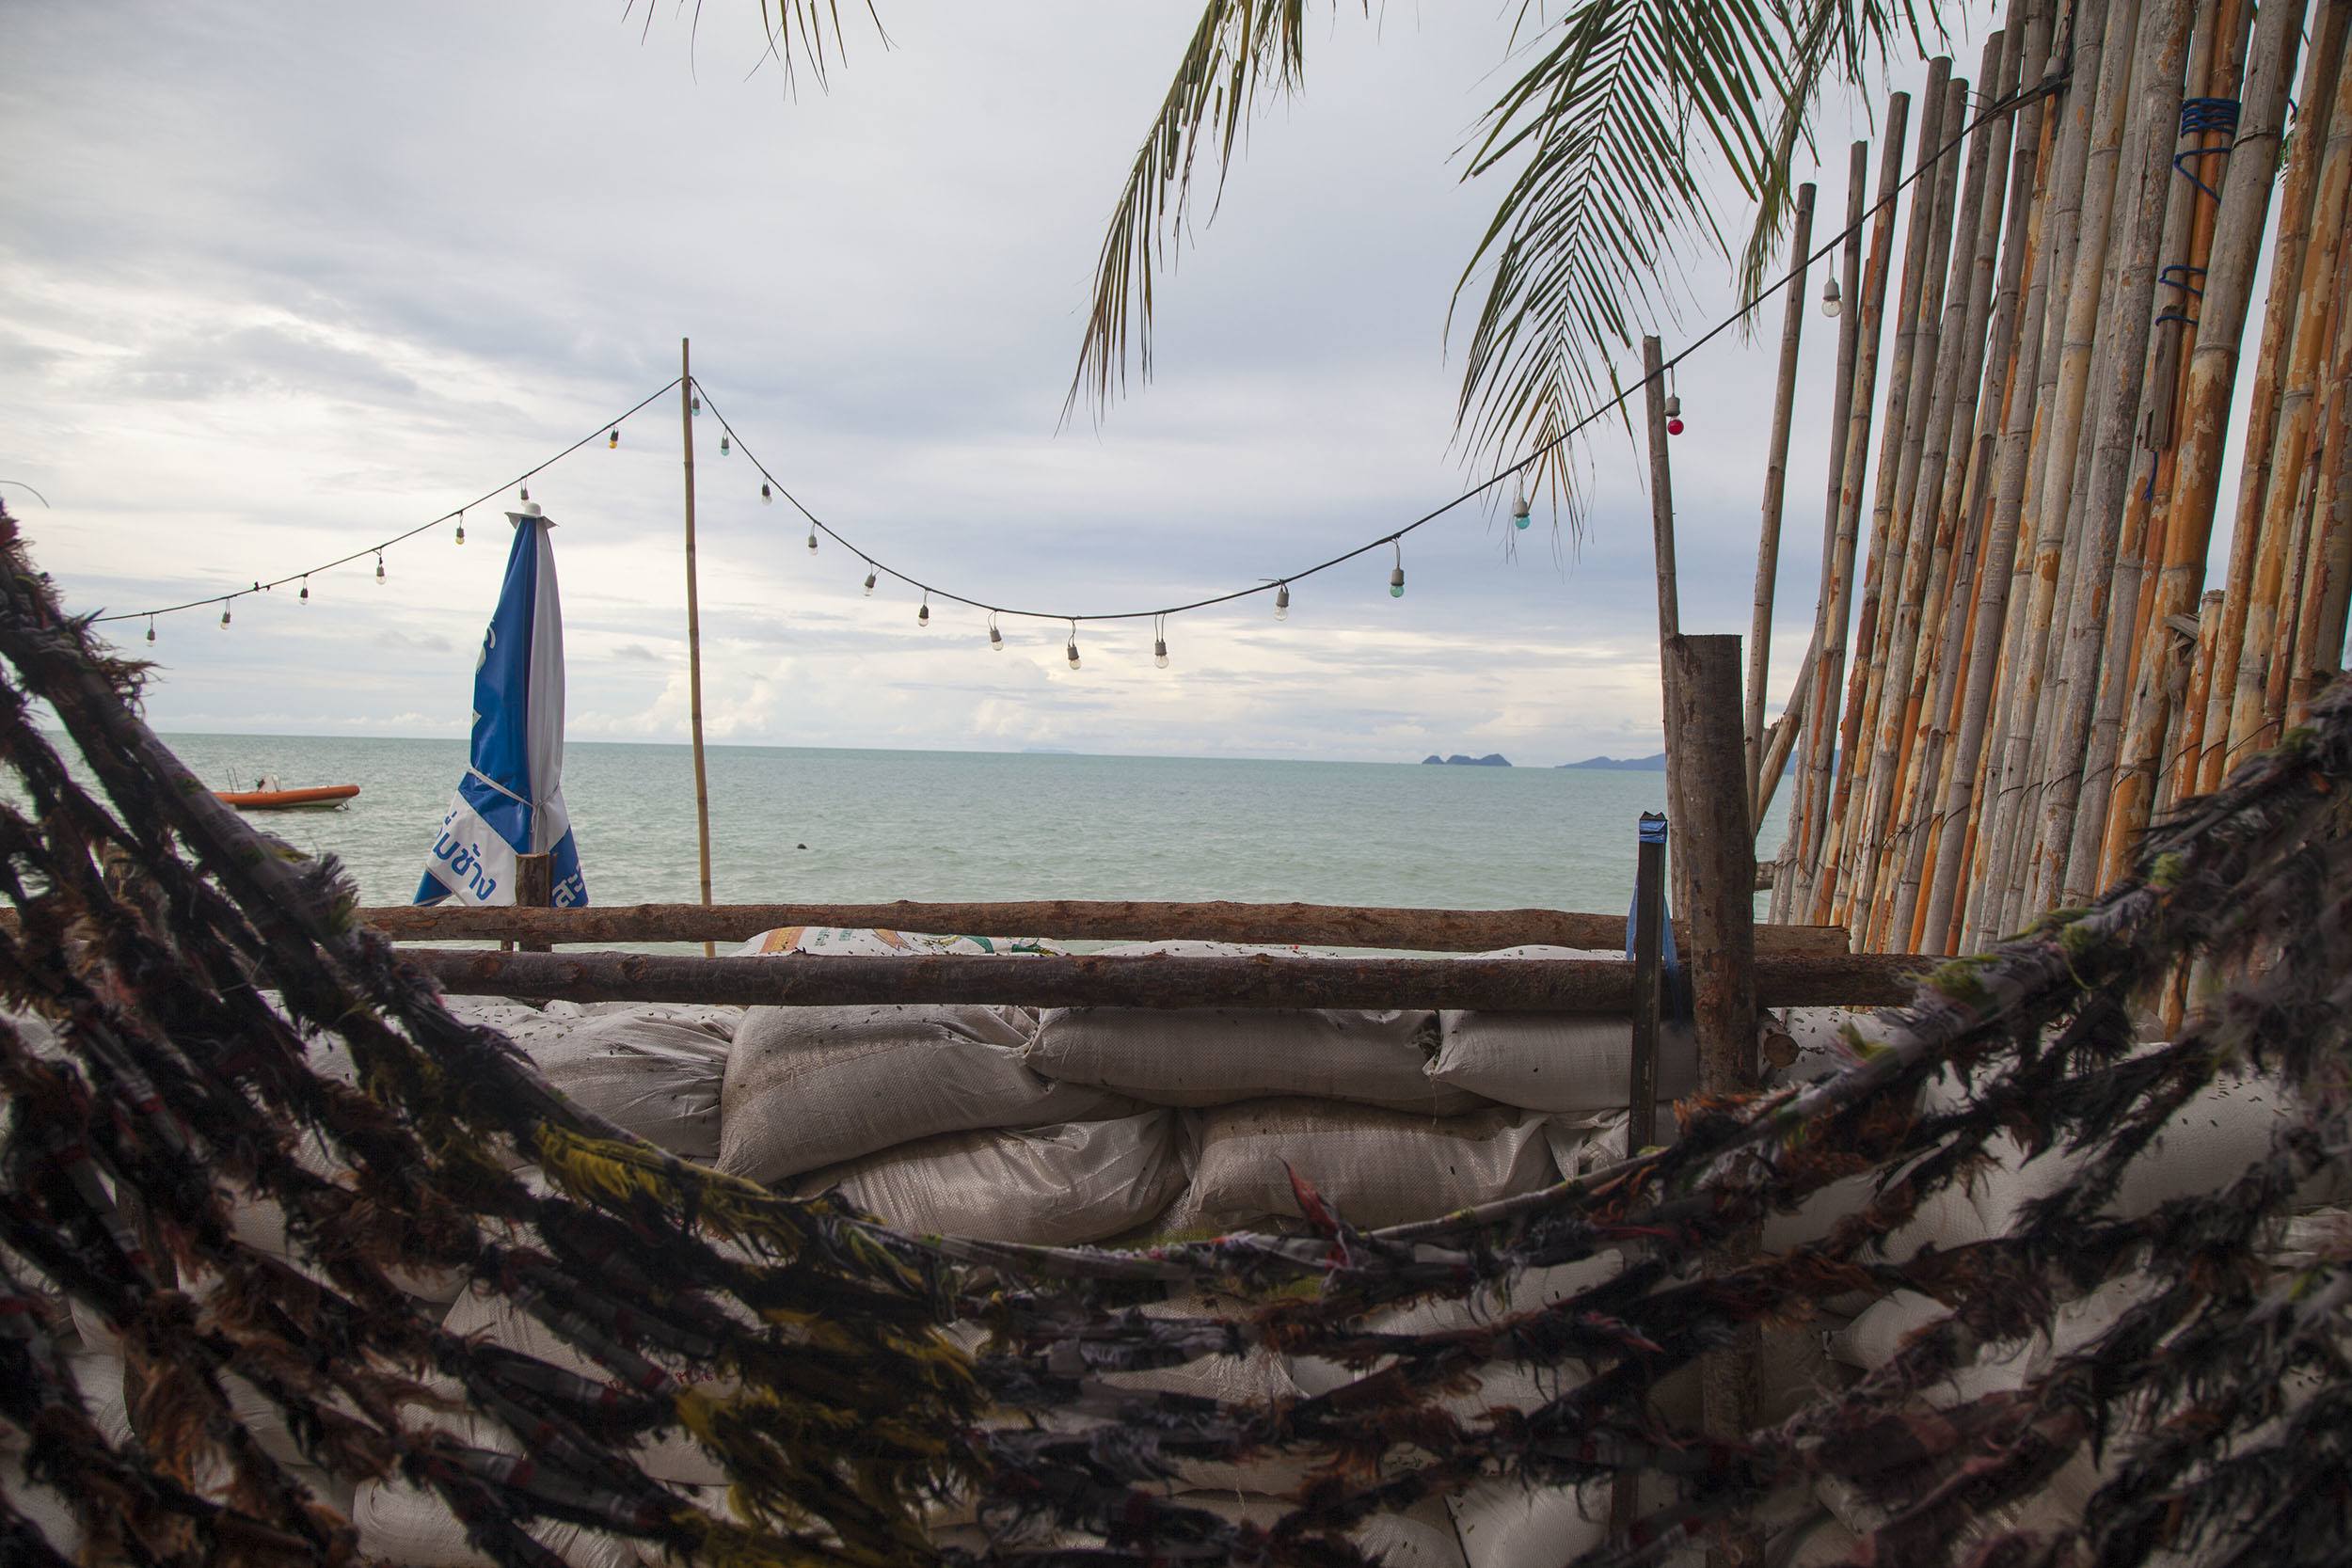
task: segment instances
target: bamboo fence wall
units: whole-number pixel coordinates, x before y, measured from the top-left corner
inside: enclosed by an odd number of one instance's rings
[[[2344,659],[2352,570],[2352,0],[2302,0],[2256,11],[2250,0],[2013,0],[1968,81],[1939,59],[1916,105],[1898,95],[1883,119],[1875,194],[1913,181],[1844,250],[1824,560],[1812,643],[1780,721],[1750,731],[1758,818],[1788,758],[1789,832],[1776,857],[1772,918],[1847,927],[1860,949],[1929,953],[1978,951],[2049,909],[2078,903],[2123,873],[2149,821],[2280,738]],[[2226,461],[2237,473],[2226,576],[2206,586]],[[1783,458],[1777,446],[1766,502],[1767,553],[1777,546]],[[1847,211],[1862,214],[1869,150],[1854,146]],[[2265,309],[2249,364],[2243,342],[2258,288]],[[1771,574],[1759,562],[1758,618],[1768,613]]]

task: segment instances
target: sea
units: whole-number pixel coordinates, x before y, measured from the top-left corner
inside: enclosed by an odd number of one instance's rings
[[[1663,773],[1570,768],[737,746],[707,749],[714,900],[721,902],[847,902],[1073,897],[1623,911],[1631,899],[1638,816],[1666,805]],[[248,787],[265,774],[288,787],[356,783],[361,793],[337,812],[252,814],[249,819],[307,853],[340,857],[367,904],[408,903],[468,755],[463,740],[173,734],[165,737],[199,780],[216,788]],[[592,904],[693,901],[698,884],[691,752],[681,744],[570,743],[563,781]],[[1767,855],[1781,842],[1783,802],[1758,839]]]

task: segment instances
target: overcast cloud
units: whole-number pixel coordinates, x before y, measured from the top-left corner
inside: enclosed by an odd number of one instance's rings
[[[866,551],[977,598],[1094,612],[1189,599],[1285,573],[1389,531],[1462,489],[1444,326],[1453,283],[1499,193],[1461,182],[1455,152],[1497,83],[1514,7],[1400,8],[1318,23],[1304,97],[1253,126],[1216,217],[1160,287],[1157,377],[1093,425],[1057,429],[1103,221],[1199,9],[1193,3],[883,1],[891,48],[858,27],[827,91],[759,70],[755,0],[644,17],[548,1],[352,8],[212,0],[139,10],[18,0],[1,103],[0,476],[39,484],[56,509],[8,494],[73,606],[119,610],[176,602],[305,566],[411,527],[540,461],[673,377],[682,334],[713,397],[793,491]],[[863,598],[859,560],[828,542],[818,556],[707,415],[697,425],[707,722],[715,741],[1414,760],[1427,751],[1501,752],[1532,764],[1656,749],[1659,726],[1650,531],[1640,460],[1620,432],[1595,442],[1591,527],[1581,545],[1470,508],[1406,541],[1406,595],[1388,597],[1386,551],[1297,586],[1287,624],[1261,598],[1176,620],[1168,672],[1152,667],[1149,625],[1082,631],[1083,672],[1066,671],[1061,625],[1007,622],[1008,652],[991,655],[979,616],[890,589]],[[458,735],[507,535],[495,507],[390,551],[382,587],[366,561],[235,607],[161,619],[151,715],[162,729]],[[532,483],[559,530],[576,738],[682,739],[686,728],[678,406],[674,393]],[[1685,628],[1745,632],[1778,309],[1755,341],[1724,336],[1677,376],[1689,430],[1675,450]],[[1783,691],[1811,627],[1834,331],[1809,309],[1773,667]],[[1824,118],[1823,230],[1844,210],[1844,140],[1869,126],[1841,104]],[[1727,263],[1692,251],[1693,329],[1728,305]],[[1953,40],[1966,74],[1981,35]]]

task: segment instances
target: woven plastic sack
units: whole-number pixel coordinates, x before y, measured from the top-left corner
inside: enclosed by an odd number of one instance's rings
[[[798,1185],[803,1196],[839,1187],[850,1202],[909,1231],[1040,1244],[1077,1244],[1101,1241],[1140,1225],[1167,1208],[1186,1180],[1186,1164],[1174,1113],[1162,1110],[1109,1119],[1019,1130],[962,1132],[927,1139],[807,1175]]]
[[[1429,1071],[1431,1079],[1501,1103],[1547,1112],[1579,1112],[1625,1106],[1629,1097],[1632,1026],[1629,1015],[1449,1010],[1440,1013],[1441,1044]],[[1658,1097],[1668,1101],[1690,1094],[1696,1086],[1696,1040],[1687,1024],[1669,1024],[1661,1030],[1658,1069]],[[1480,956],[1485,958],[1549,959],[1599,958],[1622,960],[1621,954],[1531,944]]]
[[[1031,1128],[1119,1116],[1135,1110],[1131,1102],[1103,1090],[1042,1079],[1023,1064],[1033,1016],[1020,1009],[962,1006],[869,1006],[752,1008],[739,1029],[725,1071],[716,1162],[720,1169],[759,1181],[775,1181],[942,1133],[1001,1128]]]
[[[1556,1176],[1540,1116],[1497,1108],[1442,1118],[1314,1100],[1292,1098],[1254,1101],[1202,1112],[1200,1150],[1192,1185],[1177,1212],[1212,1226],[1232,1226],[1263,1216],[1300,1217],[1301,1210],[1290,1178],[1292,1170],[1307,1180],[1347,1223],[1367,1228],[1437,1217],[1454,1210],[1549,1185]]]
[[[707,1162],[718,1156],[721,1139],[721,1100],[734,1030],[734,1017],[715,1009],[669,1007],[652,1004],[585,1019],[552,1037],[536,1037],[527,1049],[537,1067],[556,1088],[585,1109],[683,1158]]]
[[[1610,1487],[1607,1482],[1588,1482],[1577,1487],[1534,1487],[1514,1479],[1481,1482],[1448,1498],[1467,1568],[1545,1568],[1568,1562],[1604,1542],[1608,1532]]]
[[[1057,945],[1040,939],[914,933],[880,928],[785,927],[759,933],[735,949],[735,956],[778,956],[801,954],[883,957],[954,956],[1052,956],[1063,951]]]
[[[1095,1085],[1155,1104],[1200,1108],[1278,1095],[1327,1098],[1430,1114],[1453,1114],[1477,1107],[1475,1096],[1429,1082],[1425,1072],[1437,1041],[1436,1014],[1427,1010],[1079,1007],[1046,1010],[1025,1058],[1033,1070],[1057,1081]],[[1106,946],[1101,956],[1312,957],[1302,949],[1191,941]]]
[[[406,1568],[489,1568],[494,1560],[469,1544],[463,1525],[437,1495],[390,1480],[360,1482],[354,1493],[351,1513],[362,1555]],[[630,1542],[558,1521],[542,1521],[530,1527],[529,1533],[571,1568],[634,1568],[639,1560]]]

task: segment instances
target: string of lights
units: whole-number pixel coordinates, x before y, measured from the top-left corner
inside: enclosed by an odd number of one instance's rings
[[[1524,478],[1529,469],[1623,406],[1653,378],[1647,374],[1620,383],[1617,392],[1520,457],[1452,499],[1396,528],[1321,562],[1224,593],[1157,607],[1085,612],[1022,608],[960,594],[883,562],[817,515],[755,455],[697,377],[687,386],[691,411],[700,416],[706,402],[722,431],[717,450],[723,458],[739,448],[760,479],[759,499],[769,504],[779,495],[808,523],[807,548],[813,556],[827,537],[865,563],[864,593],[870,597],[883,576],[919,594],[917,625],[928,626],[933,598],[984,612],[991,648],[1003,649],[1001,616],[1068,624],[1066,656],[1073,671],[1082,667],[1077,630],[1081,623],[1152,621],[1155,665],[1168,667],[1167,622],[1172,617],[1272,593],[1275,618],[1287,619],[1293,585],[1389,546],[1392,551],[1389,594],[1401,598],[1406,583],[1402,540],[1509,481],[1518,481],[1511,515],[1515,529],[1530,528],[1532,508]],[[1859,232],[1884,207],[1960,149],[1981,123],[2061,89],[2070,78],[2063,65],[2043,81],[1990,103],[1850,225],[1828,238],[1734,310],[1663,360],[1656,375],[1666,378],[1669,434],[1679,435],[1683,427],[1679,396],[1673,390],[1675,369]],[[175,605],[98,616],[100,623],[147,619],[151,642],[155,617],[219,604],[225,627],[235,599],[299,581],[308,599],[307,578],[374,554],[378,582],[386,579],[383,551],[453,520],[462,546],[464,515],[515,487],[528,502],[528,480],[603,436],[609,448],[618,448],[620,424],[680,384],[675,378],[557,453],[473,500],[399,534],[310,568]],[[1820,295],[1822,312],[1835,318],[1842,307],[1834,274]]]
[[[309,578],[373,554],[375,560],[374,580],[382,584],[388,577],[383,552],[447,523],[455,523],[454,542],[461,546],[465,543],[464,517],[511,489],[520,490],[519,500],[529,502],[528,482],[558,462],[601,437],[612,447],[617,447],[619,425],[678,386],[679,378],[674,378],[617,416],[598,422],[594,431],[514,478],[488,490],[472,500],[408,530],[319,564],[265,580],[254,579],[249,587],[147,610],[103,614],[92,618],[94,623],[148,620],[148,641],[155,641],[153,623],[157,617],[218,605],[222,610],[222,626],[230,625],[230,609],[236,599],[299,582],[301,600],[309,600]]]

